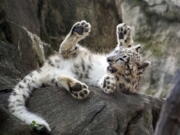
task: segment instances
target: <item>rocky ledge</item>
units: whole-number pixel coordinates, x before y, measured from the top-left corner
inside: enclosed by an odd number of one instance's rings
[[[47,87],[45,88],[37,89],[32,95],[27,104],[28,108],[33,112],[37,113],[43,117],[49,122],[52,129],[52,135],[152,135],[159,115],[162,103],[160,100],[142,95],[136,94],[128,94],[117,92],[111,95],[106,95],[99,89],[92,87],[90,87],[91,92],[90,97],[84,100],[77,100],[72,98],[66,91],[62,89],[58,89],[51,87]],[[0,131],[1,135],[31,135],[32,133],[30,127],[26,125],[7,112],[7,100],[9,93],[6,89],[6,93],[1,90],[0,96],[1,100],[0,101],[0,121],[1,119],[0,127]]]
[[[94,87],[90,87],[91,92],[90,97],[84,100],[77,100],[71,97],[69,93],[64,90],[51,87],[43,87],[45,88],[38,89],[33,92],[31,98],[27,101],[27,106],[31,111],[36,113],[40,115],[48,121],[52,129],[52,135],[152,135],[159,115],[162,104],[162,101],[148,96],[137,94],[132,94],[122,93],[118,91],[111,95],[107,95],[103,93],[100,89]],[[27,125],[13,116],[8,112],[7,105],[7,100],[13,86],[27,73],[26,68],[21,62],[18,52],[14,47],[14,45],[0,42],[0,97],[0,135],[32,135],[31,128]],[[11,57],[8,56],[12,53]]]

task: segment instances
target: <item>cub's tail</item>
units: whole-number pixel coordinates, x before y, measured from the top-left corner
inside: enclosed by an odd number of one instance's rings
[[[37,88],[41,87],[43,83],[41,78],[40,71],[38,70],[36,71],[34,71],[29,74],[14,87],[13,91],[10,96],[9,99],[9,109],[12,114],[18,118],[23,121],[27,124],[29,124],[36,123],[36,127],[39,126],[46,128],[48,131],[52,131],[51,130],[48,124],[44,119],[37,115],[32,113],[29,111],[28,110],[25,105],[26,100],[28,99],[32,91],[36,88]]]

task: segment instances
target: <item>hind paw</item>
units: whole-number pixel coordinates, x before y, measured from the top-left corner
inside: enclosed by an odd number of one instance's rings
[[[77,99],[84,99],[88,97],[90,93],[90,90],[89,90],[87,85],[79,82],[78,82],[74,83],[74,84],[70,86],[70,92],[73,97]]]
[[[58,82],[57,83],[62,85],[74,98],[79,99],[84,99],[88,97],[90,93],[90,90],[89,90],[87,85],[81,82],[80,81],[70,77],[66,76],[60,76],[62,77],[58,77],[57,80]]]

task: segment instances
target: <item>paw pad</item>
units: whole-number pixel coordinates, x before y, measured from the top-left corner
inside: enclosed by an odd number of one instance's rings
[[[77,83],[72,87],[71,88],[70,92],[73,97],[77,99],[83,99],[87,98],[90,93],[90,92],[87,85],[81,83]]]
[[[88,35],[88,34],[91,30],[91,25],[87,22],[83,20],[84,21],[82,21],[75,23],[72,29],[72,33],[77,33],[79,35]]]
[[[116,31],[118,40],[123,41],[126,43],[127,43],[129,39],[127,39],[131,37],[131,27],[124,23],[120,23],[122,24],[117,25]]]

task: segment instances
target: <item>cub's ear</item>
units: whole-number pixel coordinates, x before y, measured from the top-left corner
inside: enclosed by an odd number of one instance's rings
[[[141,48],[142,48],[140,44],[136,45],[134,49],[138,52],[140,52]]]
[[[140,52],[141,48],[141,45],[139,43],[138,45],[132,46],[131,49],[133,49],[137,52]]]
[[[138,69],[144,69],[144,70],[152,63],[149,61],[145,61],[140,65],[139,64]]]

